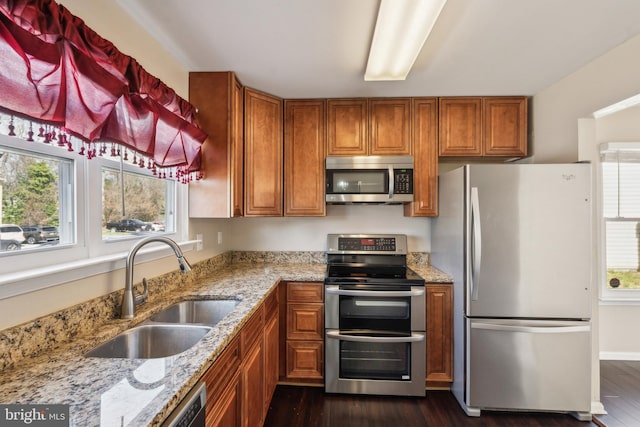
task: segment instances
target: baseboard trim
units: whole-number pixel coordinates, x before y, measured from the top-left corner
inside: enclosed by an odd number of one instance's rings
[[[607,413],[603,405],[600,401],[592,401],[591,404],[591,414],[596,415],[606,415]]]
[[[599,353],[600,360],[619,360],[636,361],[640,361],[640,353],[636,352],[603,352],[605,351]]]

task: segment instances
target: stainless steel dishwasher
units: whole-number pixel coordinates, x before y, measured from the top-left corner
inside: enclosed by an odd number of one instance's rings
[[[205,412],[206,402],[206,387],[204,383],[200,382],[193,388],[178,406],[162,424],[161,427],[205,427],[206,416]]]

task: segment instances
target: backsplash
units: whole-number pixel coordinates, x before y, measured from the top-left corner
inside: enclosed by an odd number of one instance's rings
[[[123,289],[111,293],[7,329],[0,332],[0,372],[13,366],[22,360],[39,355],[77,337],[96,332],[104,323],[119,318]],[[230,264],[252,263],[295,264],[301,263],[314,264],[326,264],[326,256],[324,252],[285,252],[247,251],[237,252],[231,251],[194,264],[190,274],[181,274],[178,270],[148,280],[149,292],[148,304],[152,304],[167,293],[174,291],[179,287],[193,285],[205,279],[218,270]],[[409,253],[407,259],[408,265],[428,264],[429,253]]]

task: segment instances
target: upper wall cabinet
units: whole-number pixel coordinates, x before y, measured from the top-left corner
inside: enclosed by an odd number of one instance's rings
[[[225,218],[243,215],[243,110],[242,87],[233,72],[190,72],[189,77],[189,100],[198,110],[197,120],[200,126],[209,136],[202,148],[202,158],[204,179],[189,184],[189,217]]]
[[[244,88],[244,101],[245,171],[245,216],[283,216],[282,172],[283,166],[283,115],[282,111],[283,105],[282,99],[250,88]]]
[[[439,156],[444,157],[527,157],[527,97],[445,97],[439,99]]]
[[[284,216],[326,216],[326,208],[324,187],[325,183],[325,166],[324,162],[326,138],[325,100],[285,100],[284,105]]]
[[[410,132],[411,108],[411,98],[355,98],[353,99],[331,99],[327,100],[328,131],[327,156],[380,155],[407,155],[411,153]]]
[[[410,128],[411,124],[411,98],[380,98],[378,99],[369,99],[368,103],[369,107],[370,121],[369,119],[370,128],[369,155],[407,155],[411,154]]]
[[[412,108],[412,150],[414,157],[414,201],[404,205],[404,216],[436,216],[438,212],[437,208],[438,196],[438,145],[437,141],[438,133],[438,117],[437,113],[438,103],[436,98],[414,98]]]
[[[327,110],[328,120],[327,129],[328,133],[327,150],[327,155],[332,156],[340,156],[367,155],[368,151],[368,107],[366,98],[358,98],[356,99],[331,99],[327,100]]]

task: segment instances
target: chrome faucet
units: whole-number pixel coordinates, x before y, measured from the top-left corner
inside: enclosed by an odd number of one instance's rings
[[[178,261],[180,269],[184,274],[191,270],[191,266],[184,256],[179,246],[172,240],[166,237],[158,236],[152,236],[141,240],[134,245],[130,250],[126,259],[126,279],[124,292],[121,309],[121,319],[132,319],[135,315],[135,308],[146,301],[149,296],[146,277],[142,279],[143,285],[143,294],[134,294],[133,283],[134,259],[139,249],[148,243],[157,242],[165,243],[173,249]]]

